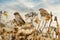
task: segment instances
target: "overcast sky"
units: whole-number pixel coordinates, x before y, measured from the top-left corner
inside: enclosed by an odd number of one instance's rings
[[[11,11],[11,12],[16,11],[23,12],[36,11],[40,11],[37,9],[43,8],[49,11],[50,12],[51,10],[54,16],[55,14],[58,18],[60,23],[60,0],[0,0],[0,10],[4,10],[3,11],[5,10],[9,12]],[[10,14],[11,14],[12,13],[10,13]]]

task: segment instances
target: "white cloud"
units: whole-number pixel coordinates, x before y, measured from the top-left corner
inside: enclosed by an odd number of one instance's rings
[[[27,2],[27,0],[18,0],[18,2],[26,6],[27,7],[31,8],[35,6],[34,5],[32,2]]]
[[[41,3],[42,2],[40,2],[37,0],[38,2],[37,3],[31,0],[27,1],[29,0],[17,0],[18,2],[23,4],[24,5],[29,8],[33,8]]]

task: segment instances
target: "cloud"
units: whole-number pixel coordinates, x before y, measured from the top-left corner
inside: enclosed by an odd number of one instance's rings
[[[38,6],[41,0],[18,0],[19,3],[21,3],[27,7],[32,8],[36,6],[37,4]]]
[[[0,3],[1,7],[0,8],[2,10],[8,10],[8,9],[21,11],[27,12],[32,11],[34,11],[42,7],[45,7],[44,3],[40,0],[18,0],[12,1],[13,0],[9,1],[6,1],[3,3],[4,2]]]
[[[47,2],[51,4],[52,5],[59,5],[60,4],[60,0],[51,0],[53,1],[48,0]]]
[[[60,11],[58,10],[60,10],[59,6],[60,8],[60,3],[57,2],[60,2],[60,1],[54,0],[50,1],[52,0],[7,0],[3,1],[5,0],[2,1],[0,0],[1,1],[0,4],[0,10],[5,10],[10,11],[11,10],[23,12],[36,11],[38,11],[39,8],[44,8],[50,11],[53,11],[55,13],[60,13]],[[55,5],[54,6],[54,4],[55,4]]]
[[[22,12],[22,11],[26,12],[24,11],[33,11],[33,9],[28,7],[26,7],[30,5],[25,6],[25,5],[20,2],[14,1],[14,4],[13,1],[9,2],[11,1],[8,2],[0,3],[0,7],[1,5],[0,10],[9,10],[7,9],[13,10],[17,10]]]

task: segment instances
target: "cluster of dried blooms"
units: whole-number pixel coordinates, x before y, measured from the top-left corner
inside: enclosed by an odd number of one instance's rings
[[[11,21],[12,24],[11,25],[13,24],[14,26],[13,28],[10,28],[10,27],[6,27],[6,25],[5,24],[0,22],[0,40],[60,40],[60,30],[59,30],[60,28],[59,28],[59,24],[58,24],[57,16],[55,16],[54,20],[56,22],[56,27],[51,26],[51,24],[53,20],[52,17],[53,17],[52,12],[49,14],[45,9],[42,8],[38,10],[40,11],[41,18],[39,19],[38,17],[38,14],[36,12],[31,12],[25,15],[26,19],[25,21],[23,19],[22,16],[17,12],[14,13],[15,18]],[[7,17],[8,15],[6,14],[6,11],[4,11],[4,15]],[[43,32],[44,31],[45,27],[47,30],[45,30],[46,31],[46,33]],[[37,24],[37,26],[34,26],[34,23],[36,23]],[[28,19],[31,19],[31,22],[28,22],[29,20]],[[46,27],[47,24],[49,22],[48,26]],[[0,16],[0,20],[1,20],[1,16]],[[5,29],[7,28],[8,30]],[[1,15],[2,12],[0,14]],[[41,21],[40,19],[42,19]],[[41,23],[43,24],[41,25]],[[55,37],[54,35],[56,35]],[[10,30],[10,31],[7,31]],[[28,20],[28,21],[27,20]],[[53,36],[54,36],[54,37]]]

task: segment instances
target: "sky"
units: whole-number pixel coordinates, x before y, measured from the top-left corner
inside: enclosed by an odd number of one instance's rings
[[[42,8],[46,9],[49,13],[50,12],[52,11],[53,15],[57,16],[60,24],[60,0],[0,0],[0,10],[4,11],[8,11],[9,13],[7,13],[11,16],[13,12],[13,11],[26,12],[34,11],[39,12],[39,9]],[[12,13],[10,13],[10,12],[11,12]]]

